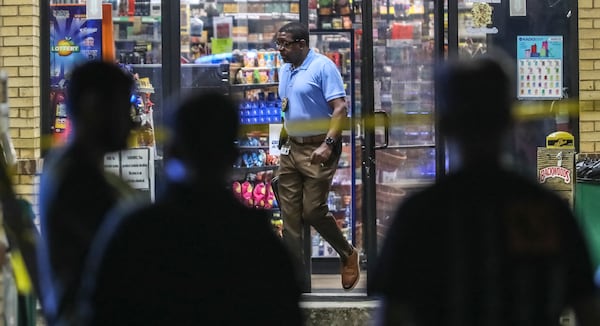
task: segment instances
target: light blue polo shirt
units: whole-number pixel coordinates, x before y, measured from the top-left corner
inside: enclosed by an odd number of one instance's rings
[[[288,98],[288,109],[284,116],[286,129],[289,136],[308,136],[328,133],[329,127],[329,121],[333,110],[329,107],[328,101],[346,96],[342,78],[335,64],[327,57],[310,49],[308,54],[301,66],[292,70],[292,66],[289,62],[281,66],[279,73],[279,87],[278,92],[281,99]],[[314,120],[320,123],[310,123]]]

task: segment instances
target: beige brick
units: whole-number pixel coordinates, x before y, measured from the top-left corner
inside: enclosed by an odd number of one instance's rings
[[[579,0],[577,4],[578,4],[578,8],[593,8],[593,1],[595,0]]]
[[[594,126],[595,130],[593,131],[600,131],[600,121],[596,121],[594,122]]]
[[[36,81],[39,81],[39,79],[31,77],[12,77],[9,79],[10,83],[9,86],[12,87],[19,87],[17,88],[24,87],[36,87],[40,84]]]
[[[585,28],[579,30],[579,38],[582,39],[596,39],[600,38],[600,31],[593,28]]]
[[[19,26],[18,30],[19,36],[40,36],[40,31],[38,26]]]
[[[39,14],[39,6],[33,5],[22,5],[18,7],[19,15],[30,16],[38,16]]]
[[[593,28],[600,28],[600,19],[594,19],[593,22]]]
[[[19,154],[19,158],[22,159],[35,159],[41,157],[41,153],[40,149],[20,149]]]
[[[592,71],[580,71],[580,80],[600,80],[600,70],[594,70]]]
[[[18,34],[18,27],[1,26],[3,27],[1,28],[0,29],[0,36],[17,36]]]
[[[19,128],[9,128],[9,131],[10,137],[14,139],[14,138],[18,138],[19,134]]]
[[[15,108],[28,107],[32,107],[34,104],[34,97],[20,97],[18,98],[12,99],[11,104],[11,106]],[[591,98],[586,98],[589,99]]]
[[[24,139],[18,138],[14,138],[13,141],[15,148],[39,148],[40,146],[40,139],[38,138]]]
[[[0,69],[4,70],[7,74],[9,76],[8,83],[9,87],[11,87],[13,85],[11,81],[11,79],[18,76],[18,67],[11,67],[3,66],[5,67],[0,67]]]
[[[584,60],[587,59],[600,59],[600,50],[594,49],[583,49],[579,51],[579,58]]]
[[[594,81],[594,89],[596,90],[600,90],[600,80],[596,80],[598,81]]]
[[[34,189],[33,185],[15,185],[14,187],[15,193],[21,195],[19,196],[29,195],[33,195],[33,191]]]
[[[19,67],[18,69],[20,78],[21,77],[32,77],[35,79],[39,79],[39,69],[36,65],[36,67]]]
[[[3,57],[16,56],[14,57],[19,56],[19,48],[17,47],[4,47],[0,50],[2,51],[1,54]]]
[[[18,36],[13,36],[9,37],[5,37],[4,40],[4,46],[31,46],[33,43],[33,37],[29,36],[30,37]]]
[[[594,109],[594,101],[579,101],[579,107],[581,111],[593,111]]]
[[[35,181],[35,176],[31,175],[19,175],[19,183],[25,185],[33,185]]]
[[[579,62],[579,66],[580,70],[593,70],[594,68],[594,61],[592,60],[580,60]]]
[[[594,67],[593,65],[593,70],[600,70],[600,60],[595,60],[593,61]]]
[[[19,95],[19,97],[30,97],[39,96],[39,88],[35,87],[23,87],[25,88],[20,88],[18,89]]]
[[[29,45],[27,46],[18,46],[19,56],[39,56],[39,48],[33,47]]]
[[[592,39],[583,39],[579,41],[579,49],[593,49],[594,47],[594,40]]]
[[[4,17],[3,24],[4,22],[4,26],[28,26],[32,25],[35,26],[39,26],[39,18],[32,16],[12,16],[10,17]]]
[[[39,119],[33,118],[23,119],[25,118],[11,118],[10,121],[10,127],[13,128],[30,128],[39,127]]]
[[[20,108],[18,117],[21,118],[38,118],[40,117],[39,112],[39,107],[35,106],[37,107]],[[39,98],[39,95],[38,97],[35,98]]]
[[[580,125],[580,133],[587,132],[591,132],[595,131],[595,122],[581,122]]]
[[[3,7],[2,5],[2,10],[0,15],[5,17],[8,16],[17,16],[19,11],[19,7],[18,6],[14,6],[4,5]]]
[[[598,111],[582,111],[584,112],[580,112],[580,122],[589,121],[595,122],[596,121],[600,121],[600,112]],[[11,126],[12,124],[12,119],[11,121]]]
[[[30,66],[33,65],[33,57],[29,56],[25,56],[27,57],[7,57],[3,58],[3,66],[6,67]]]
[[[19,110],[16,108],[12,108],[11,106],[11,109],[9,111],[9,118],[13,119],[14,118],[18,118],[19,116]]]
[[[585,28],[593,28],[593,20],[591,19],[580,19],[579,22],[579,27],[580,29]]]
[[[580,99],[585,100],[600,100],[600,91],[580,91]]]
[[[38,3],[38,1],[34,0],[3,0],[5,6],[6,5],[21,5]]]
[[[595,8],[600,8],[600,0],[593,0],[594,9]]]
[[[580,142],[580,151],[583,152],[587,153],[591,153],[595,151],[594,144],[593,142]]]
[[[37,65],[32,66],[18,67],[19,76],[28,77],[32,77],[37,81],[39,81],[40,74],[40,70],[39,65],[35,64]]]
[[[588,141],[597,142],[599,139],[600,141],[600,132],[587,132],[583,133],[580,133],[580,141]]]
[[[600,17],[600,7],[596,9],[596,7],[593,9],[579,11],[579,18],[590,18],[594,19],[598,17]]]
[[[39,137],[40,135],[40,129],[38,128],[23,128],[19,129],[19,138],[32,138]]]
[[[590,80],[588,81],[581,81],[579,86],[580,90],[594,90],[594,83],[595,81]]]

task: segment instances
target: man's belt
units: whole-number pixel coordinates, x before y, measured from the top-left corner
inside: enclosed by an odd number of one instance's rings
[[[328,136],[325,134],[321,134],[319,135],[307,136],[299,137],[289,136],[289,139],[293,142],[297,144],[315,144],[322,143],[325,139]]]

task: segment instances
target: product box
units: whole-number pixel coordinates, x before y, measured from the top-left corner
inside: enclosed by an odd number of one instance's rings
[[[242,37],[246,38],[248,35],[248,26],[234,26],[232,29],[232,35],[234,38],[237,37]]]
[[[227,3],[223,4],[223,12],[226,13],[238,13],[239,11],[238,4],[236,3]]]

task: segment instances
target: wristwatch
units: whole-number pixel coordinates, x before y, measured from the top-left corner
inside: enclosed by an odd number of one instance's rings
[[[336,142],[336,140],[335,139],[331,137],[327,137],[324,141],[324,143],[330,147],[333,147]]]

